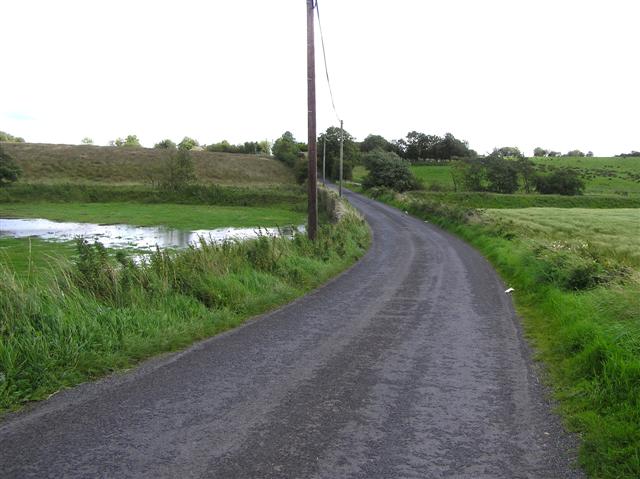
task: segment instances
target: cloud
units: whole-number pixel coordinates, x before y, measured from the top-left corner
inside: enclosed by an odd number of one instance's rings
[[[14,111],[12,112],[8,112],[4,114],[5,117],[10,120],[19,121],[32,121],[36,119],[31,115],[26,113]]]

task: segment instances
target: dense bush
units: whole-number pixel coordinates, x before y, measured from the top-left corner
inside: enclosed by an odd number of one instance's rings
[[[378,149],[366,154],[363,161],[369,172],[363,182],[363,187],[367,189],[375,187],[387,187],[399,192],[410,190],[421,189],[421,185],[411,171],[409,162],[401,158],[394,153]]]
[[[18,166],[10,155],[4,151],[2,145],[0,145],[0,187],[13,182],[17,181],[22,172],[21,168]]]
[[[8,133],[1,131],[0,132],[0,141],[3,142],[7,142],[24,143],[25,141],[23,138],[14,136]]]
[[[558,169],[547,175],[540,174],[535,177],[534,181],[536,189],[540,194],[581,195],[584,191],[585,183],[575,171],[567,169]]]
[[[159,149],[170,149],[177,148],[177,145],[172,140],[168,139],[164,139],[154,145],[154,148]]]
[[[274,156],[288,166],[292,168],[295,166],[296,159],[300,156],[301,150],[292,133],[287,131],[279,138],[275,141],[272,150]]]
[[[167,157],[162,174],[161,185],[162,189],[170,191],[179,191],[185,188],[195,180],[195,171],[193,161],[188,149],[180,149],[174,151]]]

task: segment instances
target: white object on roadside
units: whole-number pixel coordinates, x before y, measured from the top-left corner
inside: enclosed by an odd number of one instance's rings
[[[506,294],[509,294],[513,292],[514,290],[515,292],[515,289],[511,287],[506,290],[505,291]]]

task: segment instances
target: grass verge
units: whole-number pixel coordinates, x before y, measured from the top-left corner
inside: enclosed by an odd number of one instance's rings
[[[511,211],[481,213],[453,204],[440,203],[406,195],[385,195],[377,198],[412,214],[433,222],[457,234],[476,247],[492,262],[507,284],[515,288],[514,298],[528,335],[535,345],[539,356],[548,367],[549,377],[567,425],[581,435],[580,463],[593,478],[640,478],[640,278],[637,257],[626,254],[627,240],[637,232],[639,210],[620,212],[618,217],[606,220],[608,211],[595,210],[593,218],[587,210],[578,211],[589,228],[580,227],[580,219],[574,216],[575,210],[542,211],[537,221],[535,214],[513,213],[512,217],[500,216]],[[544,222],[573,223],[562,239],[547,233],[558,228],[545,226]],[[600,230],[594,226],[601,222]]]
[[[318,286],[350,265],[364,253],[370,241],[368,226],[354,211],[348,210],[337,223],[321,225],[318,241],[311,242],[301,234],[291,239],[262,237],[256,240],[240,243],[210,244],[203,242],[199,247],[180,252],[157,252],[140,266],[120,254],[115,257],[99,245],[78,244],[78,257],[73,263],[62,261],[55,268],[28,281],[0,264],[0,411],[12,410],[29,401],[41,399],[56,391],[128,366],[151,355],[184,347],[195,341],[236,326],[249,317],[273,309]]]

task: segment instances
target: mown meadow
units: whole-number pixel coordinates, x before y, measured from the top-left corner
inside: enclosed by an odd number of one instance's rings
[[[215,243],[204,240],[184,250],[157,250],[137,260],[131,250],[112,250],[79,238],[74,242],[59,243],[31,238],[0,238],[0,411],[15,410],[30,401],[42,399],[64,388],[128,367],[154,354],[175,350],[235,326],[252,316],[271,310],[316,287],[353,263],[369,246],[369,227],[354,210],[341,208],[337,216],[333,194],[322,191],[319,240],[314,243],[298,232],[291,237],[261,236],[254,240]],[[41,218],[62,221],[130,224],[140,226],[160,225],[188,230],[233,226],[256,227],[299,225],[305,222],[306,199],[291,170],[275,160],[254,155],[235,155],[194,152],[195,179],[179,188],[165,189],[161,185],[165,151],[138,148],[82,147],[35,145],[14,146],[15,158],[26,173],[17,183],[0,188],[0,217]]]
[[[515,289],[513,298],[537,357],[544,365],[545,375],[568,428],[578,433],[581,439],[580,462],[592,478],[640,478],[640,200],[640,158],[549,158],[535,161],[550,168],[561,167],[579,168],[586,185],[585,194],[576,196],[544,195],[533,193],[500,194],[481,192],[454,191],[446,172],[450,165],[413,165],[413,169],[428,190],[400,193],[378,188],[367,191],[370,195],[457,234],[476,247],[491,261],[507,284]]]

